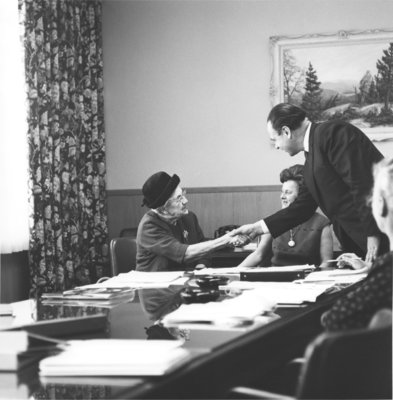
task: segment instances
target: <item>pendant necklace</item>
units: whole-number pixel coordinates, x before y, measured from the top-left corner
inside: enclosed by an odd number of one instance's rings
[[[290,238],[288,242],[288,246],[292,248],[293,247],[296,245],[296,241],[295,243],[294,238],[296,232],[292,232],[294,231],[291,229],[290,230]]]

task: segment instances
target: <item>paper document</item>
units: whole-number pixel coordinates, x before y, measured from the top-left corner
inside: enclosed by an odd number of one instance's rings
[[[106,339],[94,339],[90,340],[81,340],[69,341],[63,352],[57,355],[49,357],[41,361],[39,365],[41,375],[50,376],[85,376],[89,375],[96,376],[102,375],[107,376],[147,376],[162,375],[183,363],[190,358],[190,352],[182,347],[183,341],[152,340]]]
[[[241,247],[236,247],[234,248],[234,252],[236,252],[251,251],[249,252],[255,251],[258,246],[257,243],[252,243],[254,242],[250,243]]]
[[[364,269],[360,270],[333,269],[335,270],[330,270],[313,272],[307,275],[303,281],[306,282],[310,282],[329,281],[337,283],[347,283],[349,284],[354,283],[363,279],[367,276],[367,271],[366,273]]]
[[[0,316],[5,316],[12,315],[13,313],[13,309],[11,304],[5,303],[1,303],[0,306]]]
[[[334,282],[326,282],[315,284],[311,284],[303,285],[292,282],[265,282],[243,281],[233,281],[224,287],[229,291],[235,289],[247,290],[250,289],[259,289],[265,296],[278,304],[301,304],[305,302],[315,302],[318,296],[334,285]]]
[[[223,300],[224,301],[211,302],[204,304],[182,304],[178,309],[167,315],[162,319],[163,326],[176,326],[180,324],[189,323],[209,324],[219,326],[240,326],[246,324],[253,323],[255,318],[266,312],[270,312],[275,308],[276,304],[274,300],[258,290],[251,290],[241,294],[236,297]]]

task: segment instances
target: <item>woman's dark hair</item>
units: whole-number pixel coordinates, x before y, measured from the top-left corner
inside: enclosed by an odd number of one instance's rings
[[[292,130],[299,128],[299,127],[306,117],[306,112],[300,108],[294,105],[287,103],[280,103],[273,107],[270,112],[266,121],[270,121],[274,130],[280,134],[280,131],[283,126],[286,126]]]
[[[281,171],[280,176],[280,182],[283,183],[289,180],[292,180],[297,182],[299,186],[299,190],[304,187],[305,183],[304,182],[304,166],[299,164],[297,164],[292,166]]]

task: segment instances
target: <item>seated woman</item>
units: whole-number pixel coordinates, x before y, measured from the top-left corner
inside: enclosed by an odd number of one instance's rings
[[[331,259],[333,254],[333,242],[329,220],[325,217],[316,212],[308,221],[274,239],[268,234],[262,235],[260,244],[257,249],[244,260],[239,266],[242,267],[253,267],[259,265],[265,266],[270,265],[278,266],[310,264],[319,265],[323,268],[329,266],[327,260]],[[303,175],[304,166],[298,164],[283,170],[280,174],[280,180],[282,184],[281,196],[280,196],[282,208],[288,207],[296,198],[301,190],[306,190]]]
[[[137,262],[136,271],[163,271],[186,270],[210,266],[210,259],[209,255],[212,251],[229,245],[234,239],[227,234],[214,240],[205,241],[203,233],[199,225],[196,215],[187,209],[188,200],[179,184],[181,179],[175,174],[171,177],[166,172],[160,171],[149,177],[143,186],[142,191],[144,196],[143,204],[151,208],[142,218],[137,230]]]
[[[392,310],[392,279],[393,257],[393,158],[383,160],[374,167],[374,186],[372,196],[372,212],[380,230],[386,234],[390,243],[390,251],[376,259],[369,270],[367,278],[358,285],[344,297],[339,299],[330,310],[322,314],[321,323],[327,331],[334,331],[350,329],[363,328],[374,324],[375,313],[383,309],[385,315],[387,310]],[[344,254],[340,256],[339,266],[348,265],[356,269],[369,268],[365,262],[356,258],[354,254]]]

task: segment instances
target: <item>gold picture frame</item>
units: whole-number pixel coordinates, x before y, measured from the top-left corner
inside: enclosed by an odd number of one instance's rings
[[[320,121],[338,118],[347,120],[361,129],[374,141],[393,140],[393,58],[387,59],[386,55],[393,55],[393,30],[374,29],[363,31],[347,31],[343,30],[330,34],[310,34],[294,36],[274,36],[270,38],[271,66],[271,74],[270,95],[272,106],[282,102],[288,102],[302,106],[308,105],[316,118]],[[385,68],[389,68],[392,74],[390,82]],[[381,63],[379,68],[376,63]]]

